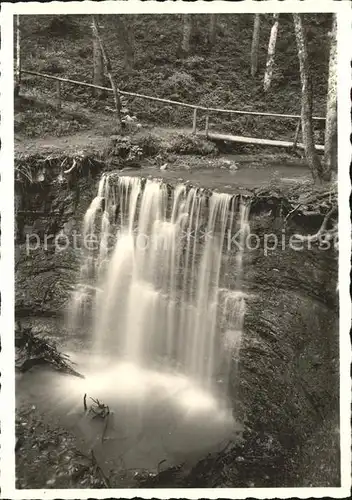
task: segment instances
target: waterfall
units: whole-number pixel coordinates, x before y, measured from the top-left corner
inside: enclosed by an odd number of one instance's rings
[[[77,319],[77,306],[89,295],[92,301],[94,350],[112,357],[125,360],[139,367],[150,368],[175,369],[195,380],[203,386],[210,387],[228,359],[229,352],[238,357],[245,310],[245,294],[240,290],[243,271],[244,239],[248,232],[248,205],[242,198],[223,193],[207,193],[201,189],[179,184],[172,191],[163,181],[105,174],[100,181],[97,194],[86,213],[83,224],[83,235],[86,241],[91,235],[97,235],[95,248],[84,246],[79,282],[75,291],[72,307]],[[235,252],[230,239],[235,226],[241,231],[240,250],[236,249],[234,258],[235,290],[225,287],[226,264],[233,261],[226,259]]]

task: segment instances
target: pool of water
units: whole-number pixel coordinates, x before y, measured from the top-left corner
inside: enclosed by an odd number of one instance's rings
[[[192,464],[207,454],[221,450],[229,440],[241,439],[242,427],[233,417],[231,410],[222,399],[201,387],[180,373],[164,370],[152,370],[138,367],[126,362],[118,362],[85,353],[70,352],[71,359],[77,363],[77,369],[85,375],[84,379],[56,372],[49,369],[33,369],[29,372],[18,375],[16,388],[17,406],[32,404],[47,419],[67,429],[77,437],[79,447],[86,452],[93,449],[98,461],[104,465],[107,471],[121,467],[129,469],[142,468],[155,471],[161,461],[165,467],[183,463]],[[94,404],[91,397],[109,406],[110,414],[103,419],[89,410]],[[85,393],[88,411],[84,410],[83,400]]]
[[[166,181],[173,182],[180,180],[189,181],[192,185],[210,189],[215,189],[222,192],[228,192],[232,194],[240,188],[248,189],[262,185],[267,185],[275,181],[288,185],[303,182],[311,183],[311,175],[308,167],[298,160],[296,161],[282,162],[263,160],[262,162],[248,158],[244,155],[226,155],[225,159],[237,165],[237,170],[231,170],[228,168],[224,168],[209,166],[206,157],[204,160],[204,166],[199,166],[187,169],[171,165],[167,169],[162,171],[154,166],[145,166],[141,169],[136,170],[127,168],[121,171],[121,175],[162,178]]]

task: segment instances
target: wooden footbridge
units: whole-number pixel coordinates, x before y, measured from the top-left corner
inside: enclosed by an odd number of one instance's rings
[[[284,114],[252,111],[246,110],[237,110],[214,108],[185,103],[131,92],[118,90],[119,95],[128,96],[162,103],[189,108],[193,110],[193,116],[192,133],[206,137],[210,140],[221,141],[254,145],[271,146],[294,149],[304,149],[304,145],[298,141],[299,136],[301,129],[301,116],[293,114]],[[259,138],[248,137],[225,134],[210,131],[209,122],[210,114],[217,114],[243,115],[292,120],[297,123],[294,136],[292,142],[288,141],[274,140]],[[52,80],[56,82],[56,87],[55,91],[56,97],[56,105],[59,110],[62,105],[62,100],[61,89],[63,84],[77,85],[105,91],[113,93],[115,89],[107,87],[99,86],[85,82],[78,81],[37,72],[21,69],[19,73],[30,75],[44,79]],[[205,112],[205,130],[198,130],[197,125],[197,119],[198,111]],[[325,121],[324,117],[313,116],[313,120],[318,121]],[[324,151],[324,145],[315,145],[317,151]]]

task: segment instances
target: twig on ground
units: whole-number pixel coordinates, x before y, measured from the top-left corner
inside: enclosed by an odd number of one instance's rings
[[[303,205],[301,203],[299,204],[295,207],[286,215],[285,220],[285,224],[291,216]]]
[[[157,466],[157,473],[160,473],[160,466],[168,460],[164,459],[160,461],[159,462]]]
[[[87,410],[87,404],[86,402],[87,394],[84,394],[83,402],[84,408],[85,413]]]

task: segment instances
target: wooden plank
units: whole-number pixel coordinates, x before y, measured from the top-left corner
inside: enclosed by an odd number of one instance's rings
[[[218,108],[212,108],[186,103],[141,94],[132,92],[123,91],[118,88],[119,94],[164,103],[201,110],[206,112],[223,113],[243,115],[262,116],[287,119],[299,119],[301,115],[272,113],[266,112],[259,112],[243,110],[234,110]],[[27,74],[49,79],[57,80],[87,87],[113,92],[112,88],[98,86],[84,82],[77,81],[69,79],[27,70],[23,70],[20,72]],[[325,121],[325,117],[313,116],[313,120]]]
[[[239,136],[228,135],[216,133],[208,133],[208,138],[211,140],[221,140],[231,142],[242,143],[246,144],[259,145],[273,146],[287,148],[291,148],[295,145],[293,142],[264,139],[247,137]],[[316,145],[316,151],[324,151],[324,145]],[[296,147],[304,150],[304,145],[301,143],[297,143]],[[199,135],[206,135],[202,131]]]

